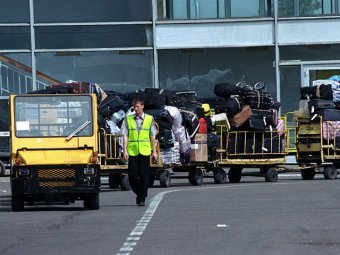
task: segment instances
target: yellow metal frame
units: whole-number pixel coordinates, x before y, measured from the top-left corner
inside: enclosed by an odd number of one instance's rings
[[[243,153],[237,153],[228,155],[228,134],[239,134],[241,133],[245,135],[245,138],[248,135],[262,134],[264,140],[264,134],[267,133],[271,135],[272,139],[276,136],[272,136],[278,131],[234,131],[228,132],[223,133],[220,137],[220,146],[217,150],[217,153],[220,154],[217,163],[219,165],[245,165],[249,166],[268,165],[276,165],[285,163],[285,156],[287,153],[287,149],[285,145],[284,152],[280,153],[276,153],[260,152],[262,153],[255,152],[255,149],[253,149],[253,152],[246,152],[245,148]],[[284,141],[286,141],[286,130],[282,135],[284,136]],[[262,156],[264,158],[254,158],[258,156]],[[219,126],[220,129],[223,130],[223,126]],[[270,154],[271,158],[265,156],[269,156]],[[238,157],[236,158],[229,158],[231,157]],[[228,128],[225,125],[224,128]],[[225,143],[222,141],[225,140]]]
[[[286,148],[286,152],[289,154],[294,154],[297,152],[296,145],[296,130],[297,122],[294,112],[288,112],[283,116],[281,116],[281,119],[283,119],[285,128],[286,136],[286,142],[285,144]],[[289,124],[291,123],[295,123],[293,125]]]

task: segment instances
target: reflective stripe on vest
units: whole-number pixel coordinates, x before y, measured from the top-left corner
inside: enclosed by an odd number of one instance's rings
[[[128,141],[127,150],[129,155],[132,156],[136,156],[139,154],[145,155],[146,156],[151,154],[151,150],[152,148],[151,144],[150,133],[152,122],[152,116],[147,114],[145,114],[142,126],[138,134],[138,131],[135,119],[135,115],[131,115],[127,116],[128,137]]]

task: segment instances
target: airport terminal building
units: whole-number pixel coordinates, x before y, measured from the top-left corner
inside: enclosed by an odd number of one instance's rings
[[[0,7],[3,11],[0,17],[0,79],[1,119],[7,116],[7,100],[10,93],[23,93],[42,88],[50,84],[70,80],[100,83],[104,88],[123,92],[150,87],[156,87],[177,90],[195,90],[199,97],[213,96],[214,84],[223,82],[234,83],[244,81],[250,85],[260,81],[265,82],[267,88],[282,104],[281,113],[297,110],[299,97],[299,87],[308,86],[312,80],[325,78],[340,73],[340,34],[337,29],[340,19],[340,0],[130,0],[0,0]]]

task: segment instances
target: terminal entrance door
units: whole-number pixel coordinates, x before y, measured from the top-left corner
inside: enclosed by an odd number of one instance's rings
[[[334,75],[340,75],[340,65],[303,65],[301,79],[302,77],[302,86],[312,86],[312,83],[314,80],[327,79]]]

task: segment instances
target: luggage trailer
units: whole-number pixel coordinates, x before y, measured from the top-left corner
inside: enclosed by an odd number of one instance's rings
[[[203,183],[203,179],[207,173],[213,171],[214,184],[221,184],[225,183],[227,178],[226,173],[221,167],[217,166],[216,161],[200,162],[193,162],[185,164],[164,164],[160,158],[160,149],[158,144],[158,161],[154,162],[150,156],[151,173],[149,186],[152,187],[155,180],[159,180],[160,186],[163,187],[171,187],[171,178],[183,178],[183,176],[178,175],[174,175],[174,173],[188,173],[187,177],[190,184],[197,186],[201,185]],[[100,129],[99,140],[99,154],[98,154],[100,165],[101,175],[107,175],[108,179],[109,187],[113,189],[119,188],[123,191],[130,190],[127,173],[128,169],[128,164],[122,157],[122,155],[120,147],[122,136],[106,133],[104,129]]]
[[[242,175],[243,168],[260,168],[260,176],[264,176],[266,182],[277,182],[278,178],[278,171],[282,170],[279,166],[285,164],[286,147],[284,146],[286,137],[286,131],[281,134],[277,131],[229,131],[220,135],[220,145],[217,150],[218,156],[218,160],[217,165],[221,168],[229,168],[228,177],[230,183],[236,183],[240,182]],[[220,126],[221,129],[226,127]]]
[[[302,179],[306,180],[310,180],[314,179],[316,173],[323,173],[325,179],[336,179],[340,165],[340,126],[334,121],[323,121],[322,116],[315,116],[311,117],[297,117],[296,138],[296,143],[297,151],[296,156]]]
[[[128,178],[128,164],[122,156],[122,136],[118,134],[113,134],[107,133],[104,129],[100,129],[99,134],[99,154],[100,168],[102,175],[107,175],[108,179],[109,187],[112,189],[120,188],[122,191],[126,191],[130,190]],[[171,184],[171,165],[167,166],[162,164],[160,160],[155,162],[150,155],[151,174],[149,186],[153,186],[155,178],[159,180],[162,187],[169,187]],[[158,158],[160,153],[158,147]]]

